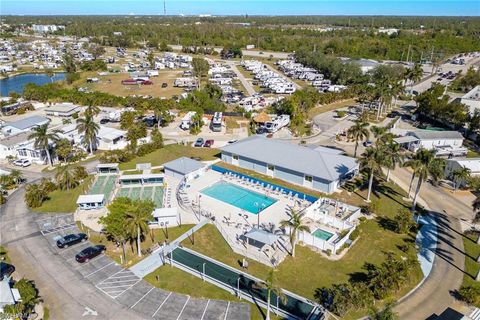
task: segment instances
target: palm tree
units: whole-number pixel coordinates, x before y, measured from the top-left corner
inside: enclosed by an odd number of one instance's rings
[[[39,184],[30,184],[26,186],[25,191],[25,201],[28,206],[32,208],[41,207],[42,203],[46,198],[48,194],[47,193]]]
[[[277,280],[275,276],[276,269],[272,268],[268,273],[268,274],[264,282],[259,282],[255,283],[255,287],[262,289],[266,289],[267,291],[267,311],[266,320],[270,320],[270,314],[271,296],[272,291],[282,302],[282,303],[286,303],[287,299],[285,294],[284,294],[282,289],[277,285]]]
[[[381,170],[381,163],[384,163],[382,150],[378,147],[368,147],[362,155],[360,162],[360,166],[367,171],[369,175],[369,179],[368,192],[366,202],[370,202],[371,193],[372,189],[374,175]]]
[[[42,149],[46,152],[47,158],[47,165],[49,166],[53,165],[50,153],[49,148],[51,142],[59,141],[58,130],[54,130],[50,132],[48,130],[48,123],[34,128],[32,133],[28,137],[28,139],[34,139],[34,144],[35,148]]]
[[[402,164],[404,158],[402,154],[400,152],[400,145],[396,143],[392,142],[391,142],[383,146],[383,152],[385,163],[384,161],[385,166],[387,169],[387,175],[386,179],[388,183],[390,176],[391,170],[395,170],[396,166]]]
[[[132,237],[136,238],[137,246],[137,251],[138,257],[142,257],[141,250],[141,237],[148,233],[149,229],[148,221],[153,220],[152,213],[154,205],[149,201],[139,201],[136,206],[132,206],[126,214],[126,225]]]
[[[393,310],[394,303],[390,302],[385,305],[384,309],[380,311],[375,307],[371,307],[369,311],[369,319],[372,320],[395,320],[399,319],[399,316]]]
[[[100,109],[99,107],[91,104],[85,110],[85,115],[89,114],[95,116],[99,114],[101,110]]]
[[[454,182],[455,187],[454,188],[454,192],[457,190],[461,183],[467,181],[470,176],[471,171],[469,170],[471,169],[464,167],[463,167],[455,169],[452,173],[452,177]]]
[[[55,180],[60,189],[65,189],[67,190],[72,189],[79,185],[79,181],[76,176],[76,173],[77,167],[69,164],[58,168],[56,173],[55,176]]]
[[[410,196],[413,185],[414,180],[416,176],[416,169],[419,165],[419,161],[416,157],[416,154],[413,154],[410,159],[403,163],[404,168],[405,167],[408,167],[412,169],[412,176],[409,185],[408,194],[408,198],[410,198]]]
[[[85,117],[77,120],[77,127],[78,132],[84,134],[84,139],[83,137],[84,142],[89,146],[89,150],[90,154],[93,154],[93,145],[96,144],[98,131],[99,131],[100,127],[94,120],[93,114],[89,113],[85,113]]]
[[[355,146],[354,157],[356,157],[359,143],[359,141],[368,139],[370,135],[368,128],[369,123],[358,121],[357,120],[353,126],[349,128],[348,133],[348,138],[354,140],[355,142]]]
[[[438,180],[442,175],[444,170],[445,164],[445,160],[439,158],[435,158],[435,150],[420,149],[416,152],[415,157],[418,161],[417,166],[414,171],[418,179],[417,185],[413,201],[412,211],[415,212],[416,205],[418,197],[422,184],[430,175],[434,181]]]
[[[415,64],[413,68],[407,70],[406,73],[407,80],[410,80],[410,92],[412,91],[413,85],[414,83],[420,81],[423,75],[423,70],[421,65],[419,64]]]
[[[283,228],[288,227],[290,230],[290,241],[292,248],[291,253],[292,257],[295,257],[295,251],[296,241],[297,235],[299,231],[303,231],[310,232],[310,228],[307,225],[303,224],[303,218],[305,214],[306,213],[301,213],[294,211],[296,210],[291,210],[290,215],[290,219],[288,220],[283,220],[279,223]]]
[[[15,184],[17,184],[21,181],[23,177],[23,173],[19,170],[15,169],[12,169],[9,175],[12,180],[13,180]]]

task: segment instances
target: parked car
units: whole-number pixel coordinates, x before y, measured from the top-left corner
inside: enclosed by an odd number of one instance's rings
[[[143,85],[153,85],[153,82],[149,80],[146,80],[141,83]]]
[[[97,256],[106,251],[106,247],[103,245],[96,245],[87,248],[78,253],[75,257],[76,261],[80,263],[88,262],[91,259]]]
[[[106,118],[102,118],[100,121],[100,124],[105,124],[109,122],[110,120]]]
[[[231,140],[230,140],[226,143],[231,144],[232,144],[238,141],[239,140],[233,139]]]
[[[214,140],[213,139],[210,139],[206,140],[203,146],[204,147],[210,147],[214,144]]]
[[[16,166],[25,167],[27,167],[31,165],[31,161],[27,159],[17,159],[19,160],[16,160],[12,163]]]
[[[15,267],[12,265],[4,262],[0,262],[0,281],[4,279],[5,276],[9,276],[15,271]]]
[[[195,147],[202,147],[204,144],[204,139],[202,138],[198,138],[195,143],[194,146]]]
[[[167,88],[168,86],[168,84],[164,82],[164,84],[163,82],[161,87],[163,88]]]
[[[83,233],[78,233],[80,234],[69,234],[57,240],[56,244],[58,248],[68,248],[68,247],[85,241],[88,239],[87,235]]]
[[[371,147],[373,144],[373,142],[369,140],[368,140],[364,142],[363,145],[365,147]]]

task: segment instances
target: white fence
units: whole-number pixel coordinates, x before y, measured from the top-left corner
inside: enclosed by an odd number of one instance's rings
[[[339,249],[344,245],[349,238],[350,234],[355,230],[355,226],[353,226],[346,235],[342,238],[338,238],[331,242],[321,239],[315,236],[310,233],[301,231],[302,232],[298,232],[298,236],[297,239],[307,245],[312,246],[324,251],[330,250],[332,254],[336,254]]]

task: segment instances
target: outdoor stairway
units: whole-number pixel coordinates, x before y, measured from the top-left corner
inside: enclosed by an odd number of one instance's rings
[[[480,309],[478,308],[476,308],[470,313],[469,318],[473,320],[480,320]]]

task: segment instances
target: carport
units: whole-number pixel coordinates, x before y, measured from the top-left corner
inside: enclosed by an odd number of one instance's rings
[[[267,245],[273,248],[273,245],[278,241],[279,237],[279,236],[267,231],[261,229],[255,228],[253,228],[242,236],[246,237],[245,238],[248,245],[251,245],[259,248],[263,248],[266,244]]]

